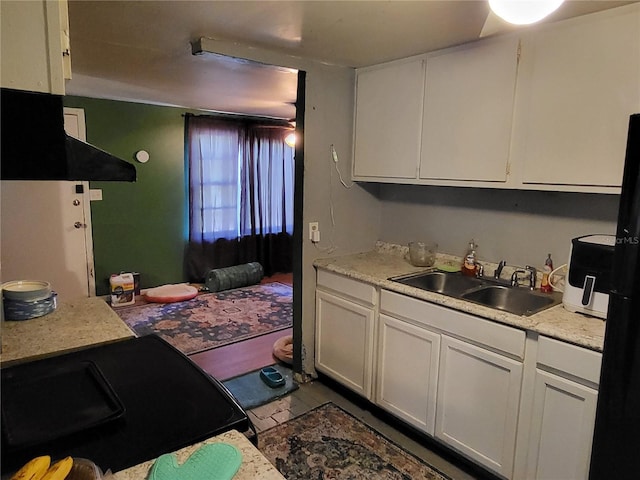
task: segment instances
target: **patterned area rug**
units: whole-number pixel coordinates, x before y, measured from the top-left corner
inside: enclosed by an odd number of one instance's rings
[[[291,327],[292,323],[292,286],[274,282],[214,293],[199,295],[191,300],[180,302],[164,304],[151,303],[139,306],[125,307],[118,307],[115,311],[138,336],[157,334],[184,353],[188,355]]]
[[[258,434],[258,448],[288,480],[317,480],[324,479],[347,480],[451,480],[450,478],[406,451],[334,404],[327,403],[303,415]]]

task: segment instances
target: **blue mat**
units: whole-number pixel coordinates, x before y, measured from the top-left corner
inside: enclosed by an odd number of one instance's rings
[[[278,370],[285,379],[285,385],[276,388],[272,388],[266,385],[261,379],[258,370],[224,381],[223,383],[227,389],[231,392],[241,406],[246,410],[252,409],[270,402],[282,397],[294,391],[298,388],[298,384],[293,380],[291,368],[279,364],[271,365]]]

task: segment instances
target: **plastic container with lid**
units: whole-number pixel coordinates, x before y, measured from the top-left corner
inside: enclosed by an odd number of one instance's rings
[[[135,304],[135,285],[134,278],[132,273],[122,273],[118,275],[114,274],[110,276],[111,305],[115,307]]]

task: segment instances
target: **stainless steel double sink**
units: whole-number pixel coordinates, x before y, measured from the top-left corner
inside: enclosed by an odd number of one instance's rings
[[[505,282],[482,277],[471,277],[463,276],[458,272],[454,273],[435,271],[429,271],[416,274],[389,278],[393,281],[424,290],[441,294],[518,315],[530,316],[543,310],[559,304],[562,299],[558,293],[546,294],[531,290],[525,287],[510,286]]]

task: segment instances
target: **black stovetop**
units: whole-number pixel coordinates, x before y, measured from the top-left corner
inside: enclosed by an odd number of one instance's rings
[[[179,449],[231,429],[245,431],[250,427],[246,413],[222,384],[205,373],[180,352],[159,337],[150,335],[75,352],[2,369],[2,472],[14,471],[35,456],[47,454],[55,459],[69,455],[93,460],[102,470],[119,471],[169,452]],[[61,415],[72,423],[42,421],[43,429],[20,419],[30,419],[33,412],[38,412],[45,404],[48,416]],[[102,378],[86,393],[73,379],[83,375]],[[14,395],[24,385],[37,393],[39,379],[43,379],[40,394]],[[76,389],[75,384],[80,398],[73,398]]]

